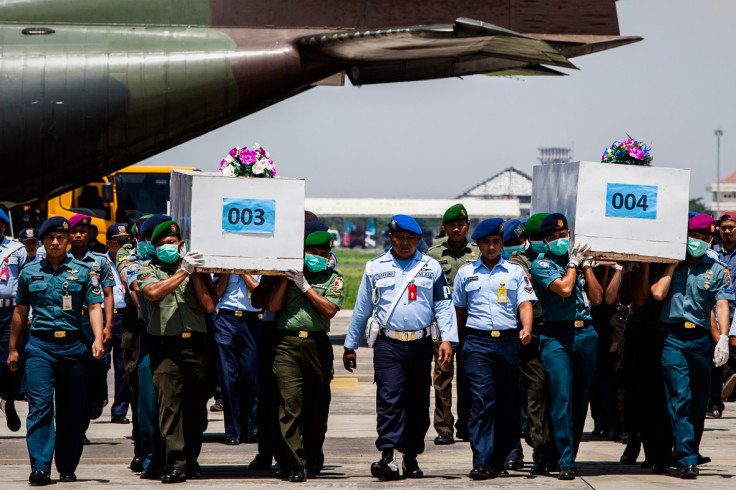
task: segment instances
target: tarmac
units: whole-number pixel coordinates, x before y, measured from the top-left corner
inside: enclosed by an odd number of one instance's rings
[[[589,416],[577,460],[580,477],[572,481],[559,481],[554,477],[530,476],[528,463],[531,458],[532,449],[522,442],[527,463],[523,470],[510,472],[510,476],[479,482],[471,481],[466,475],[472,466],[472,452],[468,443],[460,442],[447,446],[434,446],[435,431],[431,426],[426,437],[426,451],[418,458],[425,475],[423,479],[380,483],[370,475],[370,464],[380,457],[375,445],[375,387],[373,383],[372,350],[366,347],[358,349],[358,370],[349,374],[342,365],[343,342],[352,311],[341,311],[333,321],[331,334],[335,356],[335,377],[332,384],[332,398],[325,447],[325,468],[321,475],[304,483],[293,484],[275,478],[270,471],[248,471],[247,465],[257,452],[256,444],[224,445],[223,413],[209,412],[209,424],[199,462],[203,469],[203,478],[180,484],[188,488],[231,488],[297,485],[301,488],[391,487],[434,488],[453,488],[488,485],[506,488],[622,489],[683,488],[732,489],[736,487],[736,403],[727,403],[722,419],[707,420],[700,453],[712,458],[712,463],[702,466],[698,480],[680,480],[674,468],[668,475],[656,475],[638,465],[620,465],[619,459],[624,448],[623,444],[598,439],[590,434],[593,421]],[[130,425],[111,424],[109,406],[100,418],[92,422],[87,435],[93,444],[85,447],[81,462],[77,470],[78,482],[59,484],[56,469],[52,469],[52,484],[71,489],[102,485],[106,488],[144,488],[160,485],[157,481],[142,480],[128,468],[133,455]],[[19,432],[13,433],[6,428],[4,416],[0,415],[0,489],[27,488],[30,468],[24,436],[27,405],[24,401],[16,403],[24,425]]]

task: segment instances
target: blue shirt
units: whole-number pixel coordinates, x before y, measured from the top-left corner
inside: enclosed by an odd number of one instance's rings
[[[0,299],[14,299],[17,292],[19,274],[21,269],[28,261],[27,253],[25,248],[21,243],[16,240],[12,240],[5,237],[1,237],[0,246],[0,270],[7,268],[8,279],[4,281],[0,281]]]
[[[585,282],[582,271],[578,271],[575,283],[575,289],[569,297],[565,298],[549,290],[549,286],[556,280],[565,277],[567,272],[568,255],[558,256],[551,254],[540,254],[533,263],[531,269],[532,280],[537,287],[536,291],[542,304],[543,322],[558,321],[573,321],[577,320],[592,321],[589,304],[584,293]]]
[[[16,304],[33,307],[33,320],[30,331],[67,330],[82,330],[82,310],[89,304],[103,303],[98,277],[88,265],[68,256],[66,260],[54,271],[46,259],[30,263],[24,267],[19,278]],[[67,311],[63,310],[63,296],[68,293],[72,298],[72,309]]]
[[[239,274],[230,274],[227,280],[228,282],[225,290],[217,306],[218,309],[223,308],[230,310],[256,312],[262,311],[253,307],[250,298],[250,293],[244,280]],[[260,282],[260,275],[252,277],[258,282]]]
[[[455,278],[453,296],[453,302],[456,307],[467,308],[467,315],[466,328],[489,331],[494,330],[513,330],[517,328],[518,308],[521,303],[528,301],[536,302],[537,298],[523,268],[508,261],[501,256],[498,263],[490,270],[480,259],[460,267]],[[507,293],[499,295],[499,288],[505,288]]]
[[[725,265],[707,254],[702,256],[698,262],[691,266],[687,260],[681,261],[675,269],[667,296],[662,304],[661,320],[665,323],[691,322],[710,331],[710,319],[711,311],[719,300],[734,301],[734,294],[731,282]]]
[[[423,329],[429,326],[435,318],[443,340],[456,344],[458,340],[457,324],[454,310],[451,303],[450,289],[441,266],[436,260],[417,251],[409,264],[404,268],[400,267],[390,252],[388,251],[366,264],[371,276],[364,274],[360,285],[353,314],[344,346],[350,349],[356,349],[364,333],[368,318],[373,314],[372,290],[371,281],[379,293],[375,316],[382,324],[397,294],[402,295],[385,328],[398,331],[414,331]],[[409,288],[405,286],[405,277],[419,261],[427,261],[415,278],[416,300],[408,300]]]
[[[116,267],[110,265],[115,262],[110,258],[109,253],[105,255],[106,260],[107,258],[109,268],[114,280],[113,292],[114,304],[114,309],[121,309],[126,307],[125,296],[125,288]]]
[[[713,246],[713,250],[718,254],[718,260],[726,265],[728,271],[731,278],[736,274],[736,248],[729,251],[723,248],[721,244],[717,244]],[[730,318],[734,318],[734,310],[736,306],[736,302],[732,301],[729,301],[729,314]]]

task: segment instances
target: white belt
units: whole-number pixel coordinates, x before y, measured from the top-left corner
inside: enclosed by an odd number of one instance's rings
[[[10,307],[14,306],[14,299],[10,298],[3,298],[1,299],[0,300],[0,307]]]
[[[427,327],[421,330],[411,331],[401,331],[391,330],[384,328],[381,329],[381,333],[383,336],[404,342],[418,340],[427,337],[431,336],[431,327]]]

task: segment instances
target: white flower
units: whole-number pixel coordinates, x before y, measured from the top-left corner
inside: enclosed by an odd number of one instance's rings
[[[266,169],[266,165],[264,161],[265,160],[259,160],[253,165],[252,170],[254,175],[262,175]]]
[[[235,170],[233,166],[231,165],[226,165],[222,170],[222,174],[226,176],[233,177],[235,176]]]
[[[224,160],[229,163],[232,163],[234,161],[234,157],[228,154],[225,158]]]

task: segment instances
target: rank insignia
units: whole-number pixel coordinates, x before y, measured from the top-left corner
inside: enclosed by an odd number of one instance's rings
[[[710,286],[708,282],[707,281],[704,285],[704,289],[707,290],[709,290]]]
[[[476,256],[475,252],[471,252],[471,257],[475,257]]]
[[[79,273],[79,270],[71,269],[70,268],[68,272],[71,274]]]
[[[524,290],[527,294],[529,294],[533,293],[533,288],[529,287],[525,287]]]
[[[706,274],[713,274],[713,271],[710,269],[709,268],[706,272]]]
[[[146,274],[139,278],[139,279],[143,280],[148,279],[151,275],[152,274],[148,273]]]
[[[75,281],[78,280],[78,277],[74,276],[69,276],[64,279],[66,280],[71,281]]]
[[[338,290],[334,289],[331,289],[330,292],[334,295],[338,296],[342,294],[342,292]]]

